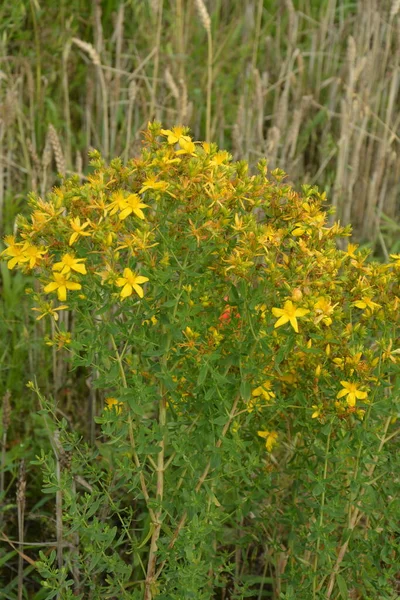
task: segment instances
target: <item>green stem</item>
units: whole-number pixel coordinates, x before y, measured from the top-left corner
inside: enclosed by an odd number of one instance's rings
[[[139,458],[136,449],[134,433],[134,427],[131,414],[129,412],[128,419],[129,436],[132,452],[133,460],[138,471],[143,495],[145,499],[151,519],[155,521],[155,514],[152,508],[149,507],[150,498]],[[128,388],[126,377],[122,362],[122,359],[117,347],[114,337],[111,334],[111,341],[115,354],[124,388]]]
[[[325,456],[324,469],[323,476],[324,486],[321,498],[321,504],[319,522],[319,529],[316,547],[313,570],[314,571],[313,582],[313,600],[315,600],[317,592],[318,586],[318,579],[317,575],[318,559],[319,552],[321,539],[321,529],[323,524],[324,514],[324,510],[326,494],[326,483],[328,467],[328,461],[330,446],[331,435],[332,427],[332,423],[331,425],[327,439]]]

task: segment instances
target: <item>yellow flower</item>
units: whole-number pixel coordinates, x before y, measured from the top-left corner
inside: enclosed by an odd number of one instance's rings
[[[216,327],[212,326],[208,329],[211,333],[212,336],[210,340],[218,346],[224,338],[224,335],[221,334]]]
[[[105,399],[106,406],[105,409],[110,411],[114,409],[116,413],[119,414],[122,412],[123,403],[119,401],[115,398],[114,397],[110,397]]]
[[[69,245],[72,246],[79,237],[80,236],[88,236],[92,235],[88,232],[84,231],[90,223],[91,222],[87,221],[81,225],[79,216],[75,218],[70,220],[71,227],[73,230],[73,232],[69,240]]]
[[[260,385],[260,386],[253,390],[252,395],[253,397],[257,397],[261,396],[267,401],[269,401],[275,398],[275,393],[271,390],[272,384],[270,380],[266,380],[265,382]]]
[[[365,399],[367,396],[367,392],[360,391],[358,388],[358,384],[351,382],[342,381],[340,382],[343,387],[344,388],[337,393],[337,398],[341,398],[347,396],[346,400],[349,407],[354,407],[356,403],[356,399]]]
[[[210,165],[214,166],[218,166],[222,164],[230,159],[230,154],[226,151],[220,151],[215,154],[210,162]]]
[[[109,206],[111,210],[110,212],[111,216],[120,210],[119,219],[124,220],[128,216],[133,213],[141,219],[145,218],[144,214],[141,208],[147,208],[147,205],[141,203],[140,198],[137,194],[131,194],[126,197],[122,191],[118,191],[112,195],[112,201]]]
[[[63,275],[60,273],[53,273],[54,281],[49,283],[44,289],[44,293],[49,293],[55,291],[57,291],[59,301],[65,301],[67,297],[67,290],[78,290],[82,287],[79,283],[73,282],[68,280],[69,275]]]
[[[24,258],[23,262],[29,262],[29,266],[31,269],[35,267],[46,253],[46,250],[40,250],[37,246],[26,243],[23,247]]]
[[[190,140],[192,139],[188,137],[187,139],[183,139],[182,137],[179,143],[181,149],[176,151],[176,155],[187,154],[195,156],[195,144]]]
[[[371,298],[365,296],[359,301],[357,301],[353,302],[353,305],[359,308],[364,309],[368,308],[373,312],[375,308],[380,308],[381,306],[380,304],[373,302]]]
[[[126,199],[125,198],[123,191],[119,190],[120,191],[115,192],[111,195],[112,200],[107,208],[111,209],[110,214],[113,215],[117,212],[122,210],[126,207],[125,204]]]
[[[53,339],[51,339],[47,338],[46,344],[49,346],[56,346],[57,350],[61,350],[63,348],[67,345],[71,343],[72,340],[70,332],[60,332],[55,334]]]
[[[8,247],[1,252],[0,256],[6,255],[10,259],[7,264],[8,268],[11,270],[17,265],[27,261],[24,252],[24,244],[20,243],[16,243],[14,236],[5,236],[4,241]]]
[[[394,265],[396,268],[400,268],[400,254],[390,254],[390,259],[391,257],[394,261],[395,259]]]
[[[194,332],[188,325],[183,332],[188,339],[195,339],[199,337],[201,335],[197,332]]]
[[[390,338],[388,347],[383,351],[382,356],[382,360],[389,360],[396,364],[398,360],[396,355],[400,355],[400,348],[394,349],[392,351],[393,342],[392,338],[391,340]]]
[[[330,301],[322,297],[320,297],[314,305],[315,310],[317,315],[315,319],[314,318],[314,323],[317,324],[322,320],[323,323],[328,326],[331,325],[332,321],[331,316],[334,310],[338,303],[336,303],[332,306]]]
[[[236,230],[237,231],[241,231],[243,228],[243,217],[236,213],[234,219],[235,217],[235,225],[231,225],[232,229]]]
[[[120,212],[119,217],[120,220],[124,220],[128,216],[133,213],[138,217],[143,220],[145,219],[145,215],[141,209],[143,208],[147,208],[147,204],[141,203],[140,198],[137,194],[130,194],[125,200],[123,210]]]
[[[73,254],[65,253],[62,258],[60,262],[53,264],[53,271],[60,271],[62,275],[68,274],[72,270],[77,272],[81,274],[87,274],[85,265],[81,263],[87,259],[79,258],[75,258]]]
[[[357,256],[355,255],[355,251],[358,247],[358,245],[350,243],[349,242],[347,249],[348,250],[344,253],[346,254],[350,257],[354,259],[357,259]]]
[[[59,317],[59,316],[56,311],[60,311],[63,310],[68,309],[68,305],[61,305],[57,307],[53,307],[53,303],[45,303],[41,308],[37,308],[35,307],[31,309],[34,311],[42,313],[37,317],[36,316],[36,320],[40,320],[47,315],[49,315],[53,317],[55,321],[58,321]]]
[[[179,143],[181,146],[181,142],[190,141],[191,137],[184,135],[186,128],[182,126],[177,126],[169,130],[161,129],[161,134],[167,137],[168,144],[174,145],[175,143]]]
[[[280,317],[275,324],[275,328],[279,327],[289,322],[292,326],[296,333],[298,333],[298,328],[297,317],[303,317],[310,311],[306,309],[297,308],[293,305],[292,301],[289,300],[285,302],[283,309],[277,308],[272,308],[272,312],[276,317]]]
[[[277,442],[278,434],[276,431],[272,431],[267,430],[263,431],[259,431],[257,432],[260,437],[265,439],[266,441],[266,448],[268,452],[271,452],[274,446]]]
[[[143,290],[140,285],[150,280],[146,277],[140,276],[135,274],[129,268],[125,268],[123,272],[123,277],[121,277],[116,280],[116,285],[123,288],[120,293],[120,297],[123,299],[128,297],[132,295],[133,291],[136,291],[140,298],[143,298]]]
[[[157,181],[155,176],[151,176],[153,177],[148,178],[144,181],[139,193],[143,193],[148,190],[165,191],[168,187],[168,183],[164,181]]]
[[[295,224],[295,228],[292,232],[292,235],[295,236],[301,236],[305,233],[306,229],[303,227],[301,223],[297,223]]]
[[[314,410],[311,417],[312,419],[317,418],[320,416],[321,412],[321,408],[316,405],[312,405],[312,407]]]

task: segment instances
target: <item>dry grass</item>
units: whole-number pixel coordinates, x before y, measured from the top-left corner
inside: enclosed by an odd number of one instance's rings
[[[235,159],[247,159],[252,164],[266,155],[270,168],[285,168],[294,184],[311,183],[325,189],[342,222],[353,222],[356,240],[368,241],[385,257],[399,249],[400,167],[400,0],[369,0],[346,4],[336,0],[246,0],[237,3],[230,0],[144,0],[132,3],[106,0],[81,3],[71,0],[67,16],[58,6],[32,1],[28,11],[22,1],[0,9],[0,233],[12,232],[16,214],[24,210],[28,189],[43,194],[59,181],[59,175],[75,174],[84,179],[89,148],[96,147],[108,158],[119,155],[126,161],[140,146],[140,132],[151,118],[161,120],[165,126],[189,125],[195,138],[212,140],[231,151]],[[1,282],[4,302],[1,306],[3,371],[11,374],[3,389],[12,388],[11,405],[20,403],[20,413],[12,406],[25,436],[29,437],[29,428],[19,416],[24,414],[26,370],[32,378],[37,372],[49,383],[47,391],[70,402],[73,396],[64,355],[53,349],[41,350],[35,342],[44,337],[44,321],[32,323],[32,317],[12,312],[12,306],[22,305],[23,289],[6,282],[4,275]],[[25,549],[24,524],[32,508],[25,505],[30,482],[22,462],[16,480],[17,520],[15,530],[19,553]],[[0,496],[5,492],[6,447],[10,446],[10,393],[3,396]],[[96,390],[88,377],[82,396],[88,397],[89,440],[95,439]],[[48,432],[59,478],[64,457],[55,435]],[[56,516],[57,560],[62,564],[62,534],[59,496]],[[26,581],[22,561],[22,554],[18,554],[16,591],[21,599]],[[288,555],[284,551],[274,557],[277,576],[285,571]],[[79,571],[73,566],[75,585],[79,590]],[[350,514],[354,527],[360,514]],[[17,339],[8,345],[12,329]],[[8,284],[15,295],[4,294]],[[27,356],[20,354],[25,343]]]
[[[15,212],[4,205],[31,187],[44,191],[55,182],[55,173],[83,172],[88,148],[97,147],[108,157],[118,154],[126,158],[136,152],[140,131],[149,119],[158,118],[167,126],[181,122],[190,126],[197,138],[215,139],[221,145],[231,148],[235,158],[247,158],[253,163],[261,156],[267,156],[271,167],[281,166],[295,182],[311,182],[325,189],[342,222],[353,221],[357,238],[378,242],[381,213],[396,219],[399,210],[400,172],[400,116],[398,112],[400,75],[400,2],[371,0],[346,6],[336,0],[327,0],[315,6],[311,0],[286,0],[278,5],[260,0],[232,3],[222,0],[216,4],[202,0],[177,1],[167,4],[162,0],[132,4],[94,2],[87,15],[89,26],[81,27],[72,4],[70,23],[40,9],[34,2],[21,24],[33,30],[28,52],[14,31],[0,43],[0,219]],[[45,29],[56,19],[57,41]]]

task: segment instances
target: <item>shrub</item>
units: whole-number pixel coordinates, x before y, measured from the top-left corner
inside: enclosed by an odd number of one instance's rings
[[[328,223],[324,195],[309,185],[295,192],[279,169],[268,173],[266,161],[260,161],[256,175],[213,144],[193,142],[185,128],[164,130],[155,122],[145,131],[143,153],[124,165],[119,158],[106,165],[97,151],[91,153],[93,171],[84,183],[73,176],[43,199],[30,195],[31,217],[18,219],[19,235],[7,238],[3,254],[10,268],[34,273],[37,282],[35,310],[51,319],[53,336],[49,343],[69,351],[73,367],[90,370],[100,404],[96,444],[84,443],[73,420],[59,420],[54,402],[46,399],[32,382],[51,429],[56,427],[54,454],[43,452],[37,461],[43,467],[45,492],[58,495],[57,553],[42,554],[38,566],[50,598],[61,592],[63,598],[261,598],[394,598],[398,556],[398,445],[395,421],[398,411],[399,255],[389,264],[371,263],[366,252],[349,243],[346,252],[336,248],[336,238],[350,235],[350,228]]]

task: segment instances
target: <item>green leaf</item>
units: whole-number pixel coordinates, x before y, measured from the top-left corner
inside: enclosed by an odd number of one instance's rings
[[[240,301],[240,297],[238,291],[234,285],[232,285],[230,290],[229,293],[229,302],[233,304],[238,304]]]
[[[345,580],[342,575],[338,574],[337,575],[336,577],[338,586],[342,600],[348,600],[348,591],[347,584]]]
[[[167,301],[161,305],[165,308],[167,308],[174,307],[177,301],[175,298]]]
[[[203,364],[199,371],[199,373],[197,381],[197,385],[200,386],[203,384],[206,378],[208,371],[208,363],[204,363],[206,364]]]
[[[250,400],[251,394],[251,387],[249,382],[247,381],[242,381],[240,387],[240,392],[242,399],[246,402]]]
[[[121,398],[122,399],[120,400],[127,401],[130,408],[134,414],[141,416],[143,416],[145,409],[142,405],[139,404],[140,400],[137,393],[132,393],[132,390],[128,390],[126,394],[120,394]]]
[[[227,417],[224,415],[222,415],[212,420],[213,424],[220,425],[225,425],[227,421]]]
[[[18,553],[14,550],[7,553],[3,556],[0,559],[0,566],[2,566],[6,563]]]

